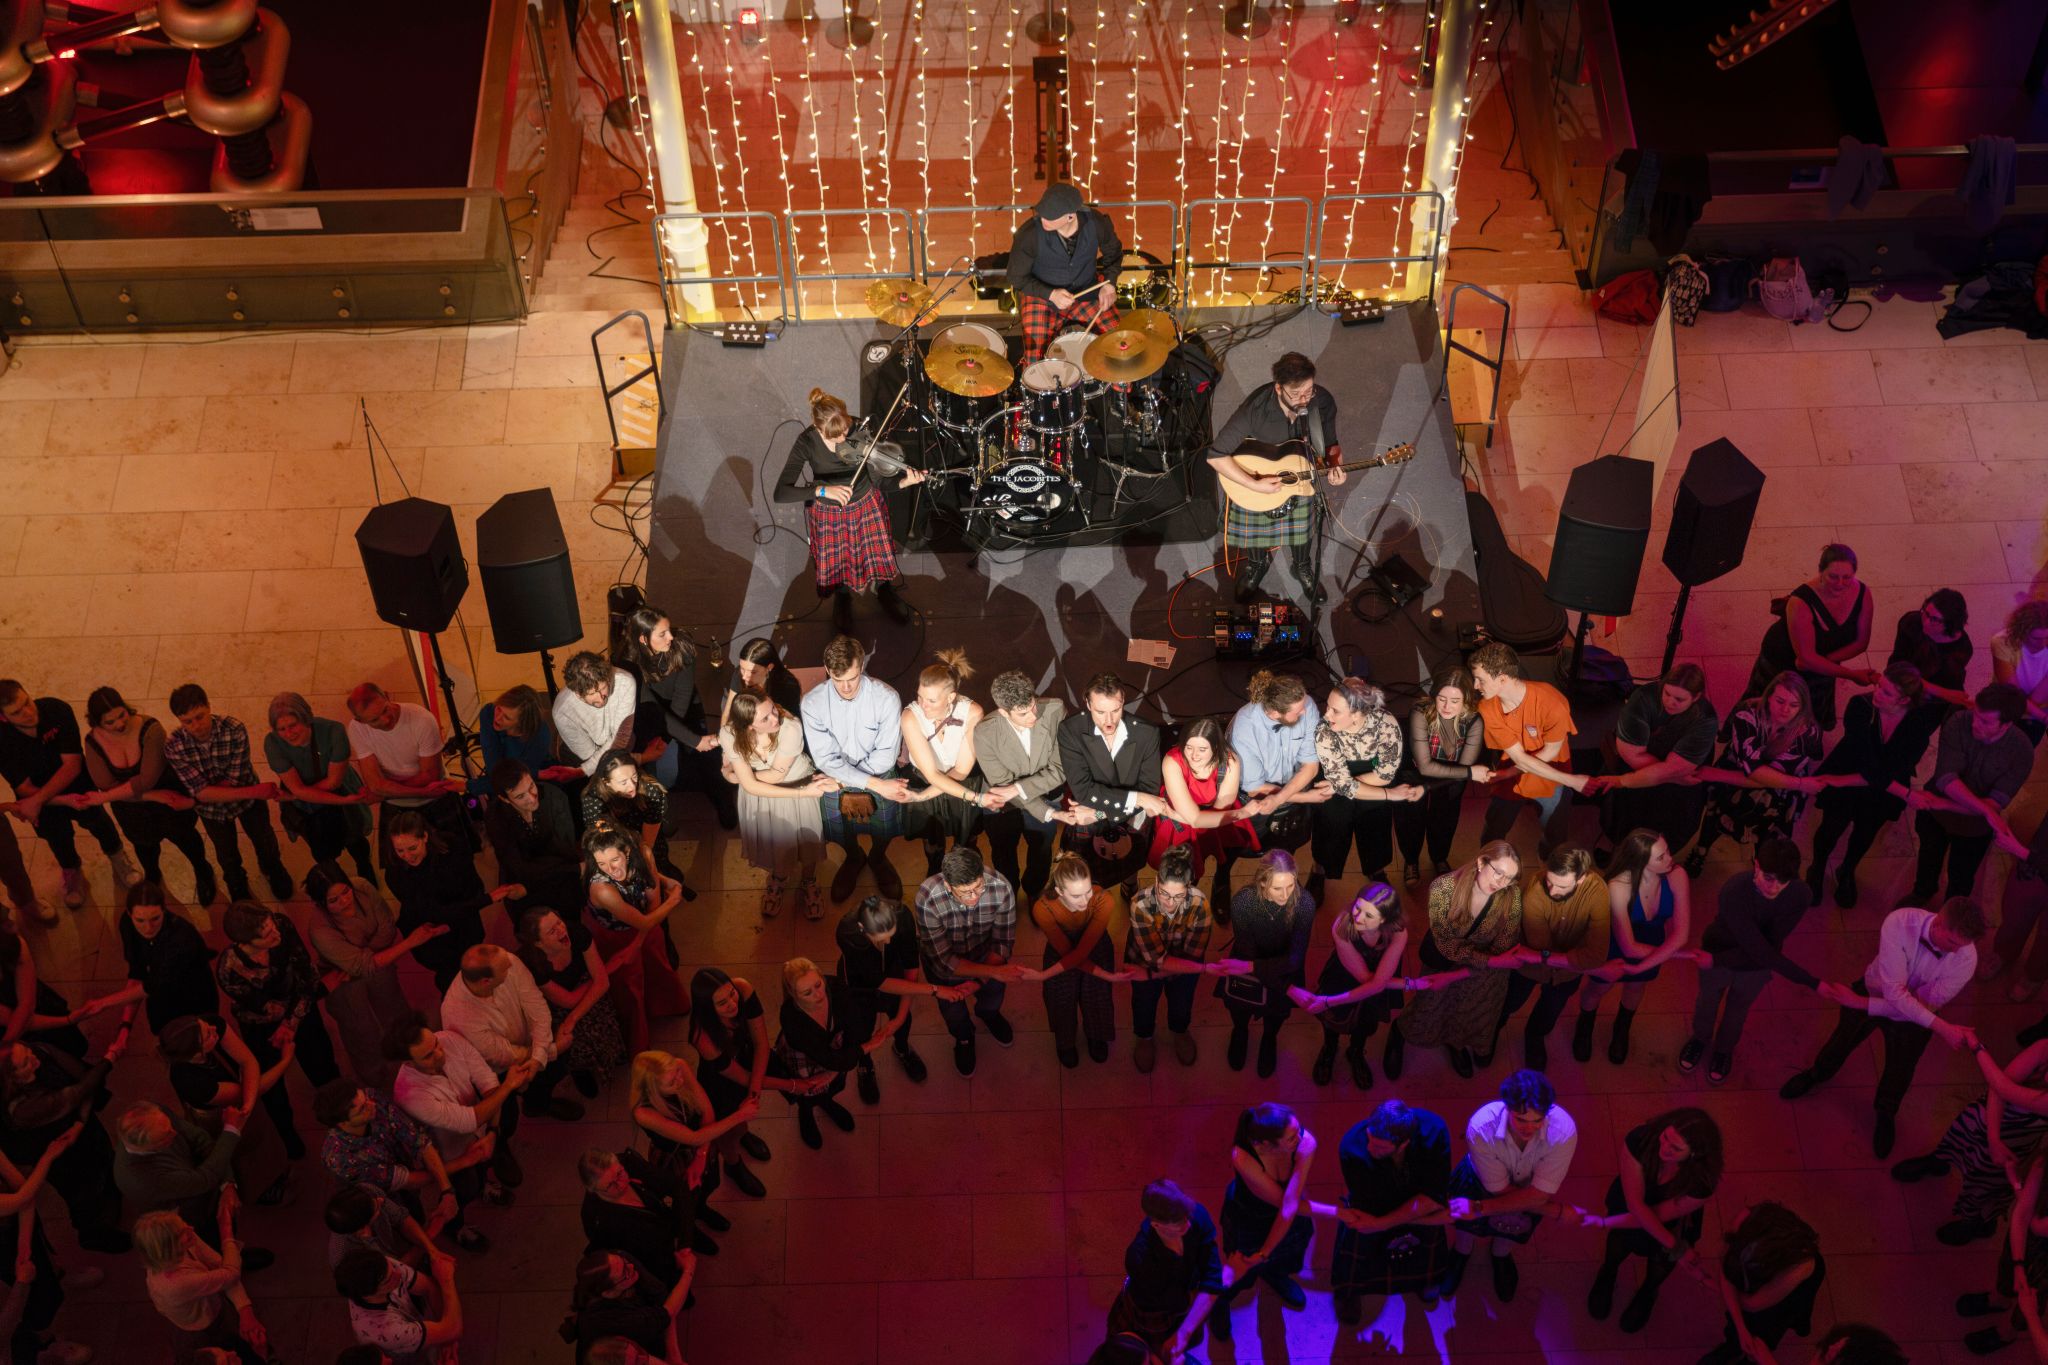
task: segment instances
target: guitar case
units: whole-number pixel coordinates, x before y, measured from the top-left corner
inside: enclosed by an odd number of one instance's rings
[[[1465,495],[1474,548],[1484,625],[1490,637],[1519,651],[1538,652],[1556,648],[1569,631],[1566,610],[1545,596],[1546,578],[1511,548],[1495,511],[1484,495],[1469,489]]]

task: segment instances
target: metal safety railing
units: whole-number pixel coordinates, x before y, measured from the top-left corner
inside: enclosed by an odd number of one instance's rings
[[[1313,253],[1319,271],[1333,266],[1341,272],[1346,266],[1386,264],[1397,268],[1406,265],[1426,265],[1426,298],[1433,303],[1442,266],[1442,241],[1446,215],[1446,202],[1443,193],[1435,190],[1406,190],[1402,191],[1327,196],[1316,203]],[[1348,204],[1353,207],[1346,238],[1348,247],[1359,206],[1380,201],[1412,201],[1430,204],[1433,209],[1428,225],[1428,242],[1425,250],[1412,249],[1408,252],[1384,256],[1331,256],[1324,253],[1324,234],[1332,221],[1330,209]],[[1394,239],[1398,248],[1401,237],[1397,227]]]
[[[1015,227],[1033,210],[1029,204],[941,206],[917,212],[904,208],[798,209],[780,215],[758,210],[658,214],[652,222],[669,326],[712,320],[719,315],[717,291],[774,285],[777,292],[776,317],[804,319],[806,287],[902,278],[931,282],[968,261],[1006,249]],[[1424,266],[1422,292],[1435,302],[1446,215],[1445,197],[1436,190],[1311,197],[1207,197],[1181,204],[1161,198],[1094,202],[1095,207],[1116,216],[1128,250],[1151,256],[1169,274],[1177,297],[1187,298],[1193,279],[1256,270],[1265,282],[1282,272],[1299,272],[1302,286],[1313,286],[1331,271],[1362,265]],[[685,270],[679,261],[677,234],[692,229],[730,242],[760,219],[774,224],[775,274],[765,272],[756,252],[729,247],[722,265],[713,251],[706,267]],[[1396,214],[1393,254],[1349,255],[1361,205],[1403,202],[1428,206],[1426,215]],[[1267,220],[1265,227],[1248,229],[1261,240],[1257,255],[1225,250],[1195,250],[1196,223],[1213,227],[1225,216]],[[887,220],[889,261],[903,260],[903,270],[876,268],[879,251],[871,232],[833,234],[835,220]],[[1343,256],[1325,254],[1335,237],[1333,225],[1348,206],[1350,213]],[[1275,216],[1301,219],[1284,232],[1285,247],[1273,249]],[[853,249],[861,253],[861,268],[839,268],[835,263]],[[1223,231],[1226,249],[1245,230]],[[816,257],[825,268],[808,268],[807,254]]]
[[[920,227],[908,208],[838,208],[793,210],[788,213],[790,254],[788,265],[790,316],[800,321],[803,316],[803,286],[808,283],[839,283],[849,281],[871,281],[904,277],[923,278]],[[878,270],[806,272],[800,269],[798,232],[803,221],[818,219],[821,244],[829,257],[831,246],[827,227],[833,218],[871,219],[878,216],[890,222],[900,221],[905,238],[903,249],[906,271]],[[870,257],[873,253],[871,230],[864,225],[863,237]],[[890,259],[895,260],[896,245],[890,244]]]

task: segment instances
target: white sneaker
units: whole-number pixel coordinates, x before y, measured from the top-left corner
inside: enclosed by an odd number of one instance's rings
[[[135,885],[143,880],[142,872],[126,851],[122,850],[109,856],[109,861],[116,883],[124,889]]]
[[[37,1358],[38,1365],[89,1365],[93,1358],[93,1350],[89,1347],[76,1342],[56,1341],[43,1348]]]

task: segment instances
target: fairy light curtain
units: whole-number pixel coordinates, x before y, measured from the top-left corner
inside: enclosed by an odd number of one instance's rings
[[[1254,201],[1418,189],[1423,183],[1429,95],[1394,77],[1401,59],[1418,57],[1441,1],[1282,8],[1258,37],[1228,34],[1218,0],[1063,0],[1069,32],[1041,47],[1024,32],[1036,0],[866,0],[857,25],[823,0],[782,19],[778,6],[697,0],[677,23],[702,209],[798,215],[787,249],[797,271],[914,272],[913,244],[880,212],[1031,203],[1039,191],[1032,58],[1065,55],[1065,162],[1091,199],[1232,200],[1190,223],[1196,251],[1216,260],[1292,258],[1300,209]],[[1384,204],[1331,206],[1323,231],[1327,256],[1402,255],[1416,237],[1408,216]],[[712,235],[716,267],[741,273],[773,268],[766,224],[737,221]],[[947,250],[995,251],[1006,243],[1013,216],[978,212],[946,221]],[[1501,0],[1487,0],[1471,94],[1480,95]],[[1353,267],[1343,284],[1398,291],[1401,270]]]

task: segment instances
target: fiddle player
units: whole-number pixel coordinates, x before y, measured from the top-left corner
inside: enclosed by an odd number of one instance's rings
[[[1337,404],[1331,392],[1315,383],[1315,365],[1304,355],[1288,351],[1271,366],[1272,383],[1249,394],[1223,428],[1210,448],[1208,462],[1221,480],[1266,493],[1279,492],[1284,486],[1276,475],[1257,475],[1238,461],[1236,454],[1248,439],[1276,446],[1292,440],[1301,440],[1312,463],[1328,471],[1323,477],[1333,486],[1344,482],[1337,424]],[[1295,577],[1307,595],[1311,613],[1319,612],[1325,596],[1319,577],[1316,549],[1320,539],[1320,502],[1311,483],[1272,512],[1252,511],[1226,500],[1224,520],[1224,565],[1234,573],[1234,593],[1241,604],[1255,596],[1265,575],[1271,553],[1285,547]]]
[[[793,444],[773,493],[776,502],[807,502],[807,521],[816,582],[820,595],[831,594],[833,630],[842,636],[852,633],[852,595],[873,588],[884,611],[899,624],[909,621],[913,609],[896,587],[901,576],[895,554],[888,511],[879,487],[880,469],[863,463],[858,443],[847,442],[852,423],[844,401],[815,387],[809,393],[810,423]],[[910,468],[901,475],[899,488],[924,482],[926,474]],[[811,481],[801,486],[797,481],[808,467]]]
[[[1018,295],[1023,339],[1023,365],[1042,360],[1052,339],[1068,324],[1084,325],[1099,336],[1117,328],[1119,321],[1113,286],[1122,262],[1124,250],[1108,215],[1085,204],[1078,189],[1070,184],[1050,184],[1037,202],[1034,218],[1017,228],[1008,257],[1008,282]]]

